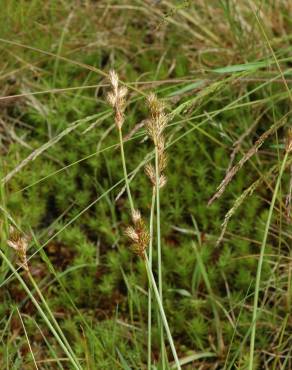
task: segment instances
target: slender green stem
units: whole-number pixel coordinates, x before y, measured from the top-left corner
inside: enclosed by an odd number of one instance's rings
[[[167,336],[171,349],[175,362],[177,369],[181,370],[181,368],[177,354],[172,336],[170,330],[168,323],[160,296],[155,280],[154,276],[150,267],[149,261],[147,255],[145,254],[144,256],[146,269],[147,271],[149,282],[154,292],[158,306],[161,318],[166,332]]]
[[[127,193],[130,204],[131,211],[132,215],[134,211],[134,206],[131,194],[130,189],[126,164],[124,150],[123,141],[122,132],[121,128],[118,129],[119,133],[120,149],[122,162],[124,177]]]
[[[151,344],[152,324],[152,295],[151,288],[149,285],[148,294],[148,363],[148,370],[151,370],[151,348],[152,342]],[[152,198],[150,216],[150,224],[149,231],[150,235],[149,248],[149,267],[152,272],[152,268],[153,246],[153,220],[154,216],[155,198],[155,189],[153,186],[153,191]]]
[[[37,365],[33,351],[31,347],[31,346],[27,332],[25,326],[24,322],[22,318],[22,316],[17,306],[16,309],[20,319],[24,332],[27,342],[34,365],[37,370],[39,370],[38,366]]]
[[[158,267],[158,285],[159,293],[162,301],[162,264],[161,247],[161,243],[160,212],[160,199],[159,178],[159,158],[158,149],[156,145],[155,150],[155,162],[156,188],[156,211],[157,233],[157,245]]]
[[[288,156],[288,152],[286,152],[280,170],[279,174],[274,191],[268,215],[267,221],[265,226],[265,230],[263,240],[261,246],[260,254],[257,269],[255,288],[253,308],[252,325],[250,347],[249,370],[253,370],[254,348],[255,344],[256,326],[258,306],[259,293],[262,268],[265,250],[268,234],[272,218],[273,211],[277,196],[280,185],[281,179],[284,171]]]
[[[65,345],[57,332],[53,326],[43,310],[36,300],[28,287],[20,275],[3,252],[1,248],[0,249],[0,254],[3,259],[15,275],[28,295],[40,314],[44,320],[54,336],[66,354],[70,360],[75,369],[80,370],[81,370],[81,367],[72,356],[71,352],[69,351]]]
[[[161,241],[161,237],[160,214],[160,191],[159,184],[160,180],[159,167],[159,157],[158,148],[156,144],[155,149],[155,178],[156,186],[155,184],[156,190],[156,212],[157,234],[157,252],[158,274],[158,288],[161,301],[163,301],[163,297],[162,276],[162,262]],[[160,338],[161,348],[162,368],[163,370],[166,368],[165,359],[165,350],[164,339],[163,326],[160,322]]]
[[[29,270],[28,272],[28,276],[37,293],[41,300],[45,308],[56,328],[61,338],[67,347],[69,352],[71,352],[72,356],[75,360],[77,363],[77,360],[74,353],[71,348],[71,347],[66,338],[63,332],[54,316],[43,295],[36,282],[30,272]]]
[[[224,345],[221,327],[220,318],[216,305],[213,290],[211,286],[207,271],[204,263],[195,243],[193,241],[193,246],[198,264],[209,295],[212,308],[216,325],[218,349],[220,353],[223,353],[224,349]]]
[[[9,231],[9,225],[8,218],[6,212],[2,212],[2,217],[3,223],[0,227],[1,232],[0,241],[3,243],[7,238]],[[1,182],[0,187],[0,200],[2,208],[5,209],[6,200],[5,193],[5,186],[6,185]],[[0,270],[0,276],[1,282],[3,281],[5,277],[8,270],[4,264],[2,264]],[[1,177],[1,180],[4,176],[4,172],[3,166],[4,168],[3,162],[1,162],[1,175],[3,174]],[[9,258],[9,249],[5,251],[8,258]]]

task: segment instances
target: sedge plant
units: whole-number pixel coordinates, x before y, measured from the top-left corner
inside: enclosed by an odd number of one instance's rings
[[[119,79],[116,71],[110,71],[109,75],[109,79],[112,91],[108,93],[107,98],[109,104],[113,107],[115,115],[115,123],[118,130],[121,156],[127,193],[130,205],[133,226],[128,226],[125,232],[131,242],[132,251],[139,256],[144,262],[149,283],[149,288],[153,290],[156,299],[161,320],[167,336],[175,362],[177,369],[181,369],[175,346],[164,310],[162,299],[161,249],[160,238],[160,214],[159,189],[166,183],[166,179],[162,172],[166,164],[166,158],[164,154],[164,140],[162,134],[167,122],[167,120],[162,107],[155,95],[150,95],[148,102],[150,108],[151,116],[147,123],[147,129],[155,145],[155,169],[149,165],[145,168],[145,170],[153,185],[153,193],[150,220],[150,235],[139,210],[135,209],[130,189],[123,143],[122,127],[125,119],[124,113],[125,107],[125,98],[127,94],[127,88],[119,86]],[[152,254],[153,232],[152,228],[153,222],[155,198],[156,199],[158,252],[158,287],[152,270]],[[151,317],[148,317],[148,349],[148,368],[151,369]],[[164,348],[163,331],[161,331],[162,357],[162,363],[165,367]],[[151,296],[149,296],[148,307],[148,312],[151,312]],[[149,246],[149,258],[146,251]]]

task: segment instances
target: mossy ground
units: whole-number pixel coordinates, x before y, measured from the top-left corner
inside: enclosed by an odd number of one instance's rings
[[[280,164],[283,154],[283,142],[288,122],[266,140],[263,146],[243,167],[229,185],[221,198],[208,207],[208,201],[223,178],[228,167],[233,143],[254,124],[254,128],[245,138],[235,159],[235,164],[269,127],[289,112],[289,94],[283,83],[275,58],[289,83],[291,76],[291,21],[288,2],[234,2],[199,1],[195,4],[163,1],[106,2],[7,1],[1,13],[1,96],[21,95],[1,101],[1,164],[3,177],[8,174],[28,155],[79,121],[74,129],[15,174],[1,190],[4,195],[2,205],[24,232],[34,236],[29,250],[31,271],[83,367],[88,369],[145,368],[147,360],[147,276],[143,262],[132,253],[123,232],[130,220],[126,193],[116,198],[123,186],[123,176],[116,132],[111,112],[105,100],[107,81],[104,74],[114,67],[130,90],[124,129],[125,135],[148,115],[144,96],[152,90],[167,103],[167,112],[173,116],[166,131],[168,146],[167,186],[161,191],[164,305],[180,359],[201,352],[201,358],[184,366],[190,368],[247,369],[254,283],[259,251],[275,179],[266,175],[273,165]],[[291,365],[291,223],[285,215],[285,197],[289,189],[289,171],[287,167],[275,210],[264,262],[260,295],[260,315],[257,327],[255,369],[288,369]],[[4,261],[1,270],[1,340],[0,359],[1,369],[33,369],[33,364],[24,327],[39,369],[71,368],[61,349]],[[143,127],[124,144],[129,172],[139,168],[131,182],[133,197],[146,219],[150,211],[151,188],[141,165],[152,149]],[[216,247],[224,216],[244,190],[260,177],[265,180],[244,202],[230,221],[222,243]],[[213,294],[208,291],[192,245],[196,242]],[[153,327],[153,365],[159,356],[159,337],[157,326]],[[14,254],[8,251],[3,235],[2,248],[12,261],[16,262]],[[222,347],[218,346],[218,333],[222,333]],[[214,319],[214,304],[220,321]]]

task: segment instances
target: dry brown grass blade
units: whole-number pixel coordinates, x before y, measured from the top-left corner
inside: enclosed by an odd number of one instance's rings
[[[243,166],[258,150],[269,136],[273,134],[274,132],[285,124],[289,115],[290,115],[291,111],[286,114],[279,120],[270,127],[267,131],[262,134],[253,146],[242,158],[236,165],[234,165],[226,175],[218,187],[216,192],[208,202],[208,205],[210,205],[223,194],[226,188],[236,174]]]

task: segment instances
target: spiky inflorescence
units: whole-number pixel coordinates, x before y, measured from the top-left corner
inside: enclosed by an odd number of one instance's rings
[[[111,70],[109,73],[109,79],[112,89],[112,91],[107,94],[107,100],[110,105],[114,108],[115,114],[115,122],[118,129],[121,129],[124,122],[124,118],[125,102],[126,104],[125,98],[128,92],[127,88],[123,86],[119,88],[119,79],[118,75],[115,71]]]
[[[164,130],[167,124],[168,118],[164,111],[165,107],[163,103],[158,100],[157,96],[153,93],[148,96],[147,101],[150,112],[150,117],[146,121],[146,127],[148,134],[152,140],[157,150],[158,154],[159,188],[163,187],[166,183],[167,179],[163,172],[165,170],[167,163],[167,157],[165,153],[165,143]],[[150,164],[146,164],[145,171],[151,182],[155,187],[156,183],[156,175],[154,167]]]
[[[18,264],[22,267],[27,271],[29,271],[27,259],[26,255],[28,246],[28,238],[25,236],[21,236],[21,234],[12,226],[11,225],[9,229],[10,233],[9,238],[7,241],[8,246],[9,246],[15,250],[18,256],[20,262]]]
[[[146,226],[144,221],[141,216],[140,211],[136,210],[133,213],[132,217],[134,225],[134,227],[130,226],[125,230],[125,234],[128,236],[132,243],[132,250],[138,255],[143,258],[145,257],[144,253],[149,243],[149,234]]]

